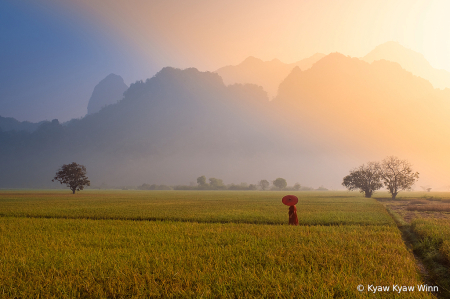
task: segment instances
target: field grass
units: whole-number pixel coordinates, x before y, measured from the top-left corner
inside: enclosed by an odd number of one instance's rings
[[[102,219],[131,220],[162,220],[227,223],[282,224],[287,224],[287,207],[281,204],[281,199],[286,193],[278,192],[210,191],[84,191],[74,195],[66,191],[0,191],[0,216],[28,217]],[[374,200],[368,200],[354,193],[338,192],[292,192],[300,197],[297,205],[300,225],[374,224],[387,225],[395,225],[385,208]]]
[[[368,293],[360,293],[355,289],[359,285],[414,285],[421,284],[413,259],[405,247],[397,229],[392,226],[361,226],[357,225],[337,226],[303,226],[297,227],[268,225],[140,221],[18,218],[2,217],[0,221],[0,278],[1,282],[0,293],[5,297],[38,298],[105,297],[171,297],[238,298],[244,297],[297,298],[335,298],[366,297]],[[411,294],[416,298],[432,298],[426,293],[417,292]],[[376,297],[392,298],[395,293],[389,292]]]
[[[433,246],[437,250],[441,252],[444,259],[450,266],[450,220],[446,219],[418,219],[412,222],[412,228],[417,235],[426,242],[429,246]]]
[[[281,204],[282,192],[202,191],[84,191],[75,195],[62,191],[0,191],[0,298],[370,298],[435,298],[433,294],[419,291],[404,293],[392,292],[392,285],[418,286],[423,284],[412,254],[406,247],[395,223],[382,205],[375,200],[363,198],[359,194],[343,192],[298,192],[299,199],[298,210],[300,226],[287,226],[287,207]],[[391,291],[374,294],[366,290],[369,285],[391,286]],[[362,293],[356,289],[359,284],[366,286]]]
[[[421,254],[432,270],[432,274],[434,277],[447,291],[450,295],[450,283],[449,279],[450,271],[450,220],[446,219],[417,219],[412,222],[411,227],[412,231],[418,236],[418,241],[415,250]]]
[[[450,192],[444,193],[430,192],[423,196],[419,197],[417,195],[409,197],[404,197],[399,200],[382,200],[383,203],[392,214],[404,235],[404,239],[408,242],[413,249],[416,255],[426,267],[428,280],[441,288],[440,297],[445,298],[450,298],[450,221],[448,205]]]

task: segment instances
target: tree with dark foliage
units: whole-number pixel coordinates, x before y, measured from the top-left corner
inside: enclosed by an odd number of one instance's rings
[[[370,162],[366,165],[362,165],[354,170],[350,171],[350,174],[344,177],[342,185],[351,190],[359,189],[361,193],[365,193],[365,197],[368,198],[372,197],[373,192],[383,187],[381,180],[381,170],[379,164],[375,162]]]
[[[80,191],[84,189],[84,186],[90,186],[90,182],[86,174],[86,167],[74,162],[70,164],[64,164],[58,171],[52,181],[58,181],[62,184],[64,184],[72,190],[73,194],[75,194],[75,191]]]

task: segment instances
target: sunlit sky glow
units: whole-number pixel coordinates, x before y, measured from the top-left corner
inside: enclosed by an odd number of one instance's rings
[[[95,84],[112,72],[122,76],[127,84],[150,77],[164,66],[189,67],[213,71],[223,66],[237,64],[250,55],[266,60],[277,58],[284,62],[294,62],[319,52],[324,53],[338,52],[361,58],[378,45],[388,41],[396,41],[406,47],[423,54],[433,67],[450,70],[450,2],[443,0],[423,1],[400,0],[304,1],[285,0],[277,1],[250,0],[208,1],[204,0],[178,1],[171,0],[151,1],[138,0],[118,1],[85,0],[73,1],[42,0],[38,1],[17,1],[7,0],[0,4],[0,30],[2,37],[2,46],[0,50],[0,115],[15,117],[20,120],[36,121],[55,118],[65,121],[85,114],[88,100]],[[30,109],[38,102],[42,109]]]
[[[394,40],[409,48],[422,53],[434,67],[450,69],[449,43],[450,39],[450,3],[446,1],[383,0],[379,1],[251,1],[204,1],[200,0],[186,1],[114,1],[107,4],[103,1],[82,0],[74,2],[82,15],[89,15],[98,25],[115,32],[119,42],[128,41],[141,52],[144,58],[148,54],[152,55],[154,60],[182,66],[196,66],[207,69],[214,69],[227,64],[235,64],[251,55],[267,60],[277,58],[286,62],[292,62],[306,57],[318,52],[328,53],[337,51],[350,56],[363,56],[376,46],[387,41]],[[72,4],[64,8],[67,12],[74,8]]]

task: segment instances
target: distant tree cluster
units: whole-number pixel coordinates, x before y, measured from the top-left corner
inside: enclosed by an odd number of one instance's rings
[[[268,188],[270,184],[267,180],[264,179],[264,180],[259,181],[258,185],[264,192],[264,190],[268,189]]]
[[[145,183],[137,187],[138,190],[172,190],[173,188],[169,186],[165,185],[158,185],[154,184],[150,185],[151,184],[145,184]]]
[[[207,182],[206,176],[201,176],[197,178],[197,186],[190,186],[182,185],[173,187],[176,190],[257,190],[258,186],[254,184],[240,183],[242,184],[233,184],[225,185],[222,179],[213,178],[209,178]]]
[[[206,176],[201,176],[197,178],[197,186],[188,186],[182,185],[174,187],[175,190],[256,190],[257,186],[253,184],[242,183],[238,185],[234,184],[226,185],[224,184],[222,179],[213,178],[209,178],[207,182]]]
[[[197,185],[198,183],[197,189],[202,190],[222,190],[226,189],[226,187],[223,182],[222,179],[213,178],[209,178],[209,184],[205,176],[201,176],[197,178]]]
[[[302,186],[298,183],[296,183],[292,186],[287,186],[287,181],[283,178],[278,178],[272,181],[272,188],[269,181],[265,179],[261,180],[256,184],[249,184],[245,183],[235,184],[231,184],[225,185],[221,179],[211,178],[208,181],[205,176],[201,176],[197,178],[197,185],[189,185],[191,186],[183,185],[176,186],[172,189],[177,190],[259,190],[266,191],[264,190],[279,191],[281,190],[286,191],[327,191],[329,190],[322,186],[316,189],[310,187]]]
[[[257,190],[257,186],[254,184],[240,183],[242,184],[233,184],[227,185],[227,190]]]
[[[325,186],[321,186],[316,189],[314,190],[317,191],[328,191],[330,190],[324,187]]]
[[[272,182],[273,186],[269,189],[273,191],[278,191],[282,190],[287,191],[328,191],[328,189],[322,186],[318,187],[320,188],[315,189],[311,187],[305,186],[300,185],[297,181],[293,186],[289,186],[287,185],[287,181],[283,178],[277,178]],[[269,185],[270,185],[268,181],[266,180],[261,180],[258,185],[260,186],[262,190],[264,190],[268,189]]]
[[[287,187],[287,183],[285,179],[283,178],[278,178],[273,181],[273,185],[280,190],[282,190],[286,188]]]
[[[259,190],[268,190],[270,186],[269,180],[261,180],[256,184],[249,184],[245,183],[225,185],[222,179],[218,179],[213,177],[207,180],[205,176],[201,176],[197,178],[197,186],[193,185],[188,186],[184,185],[173,186],[152,184],[152,185],[145,183],[137,187],[127,186],[117,187],[111,186],[103,182],[102,184],[92,188],[97,189],[118,189],[127,190],[131,189],[144,190]],[[52,181],[58,181],[62,184],[64,184],[72,190],[73,194],[77,191],[83,190],[85,186],[90,186],[90,182],[86,175],[86,167],[73,162],[73,163],[67,165],[63,165],[58,171]],[[283,178],[278,178],[272,181],[273,187],[269,190],[302,191],[311,191],[309,190],[325,191],[329,190],[322,186],[317,189],[315,189],[308,187],[302,187],[299,183],[295,183],[292,187],[287,187],[287,181]]]
[[[401,190],[410,190],[411,188],[419,177],[419,173],[413,171],[410,163],[393,156],[389,156],[381,162],[370,162],[365,165],[364,164],[350,171],[350,174],[344,177],[342,185],[351,190],[359,190],[360,192],[365,194],[365,197],[370,198],[375,191],[385,186],[394,200]]]

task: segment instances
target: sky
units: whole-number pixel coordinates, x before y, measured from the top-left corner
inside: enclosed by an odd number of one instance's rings
[[[96,84],[111,73],[122,76],[127,84],[151,77],[163,67],[170,66],[181,68],[195,67],[203,71],[213,71],[226,65],[236,65],[251,55],[267,61],[277,58],[286,63],[294,62],[318,53],[338,52],[355,57],[362,57],[378,45],[390,41],[396,41],[406,47],[423,54],[433,67],[450,71],[450,2],[443,0],[343,0],[281,0],[277,1],[255,0],[230,0],[226,1],[200,0],[181,1],[169,0],[133,0],[123,1],[79,0],[75,1],[47,0],[0,0],[0,116],[36,122],[58,118],[61,122],[86,115],[88,101]]]

